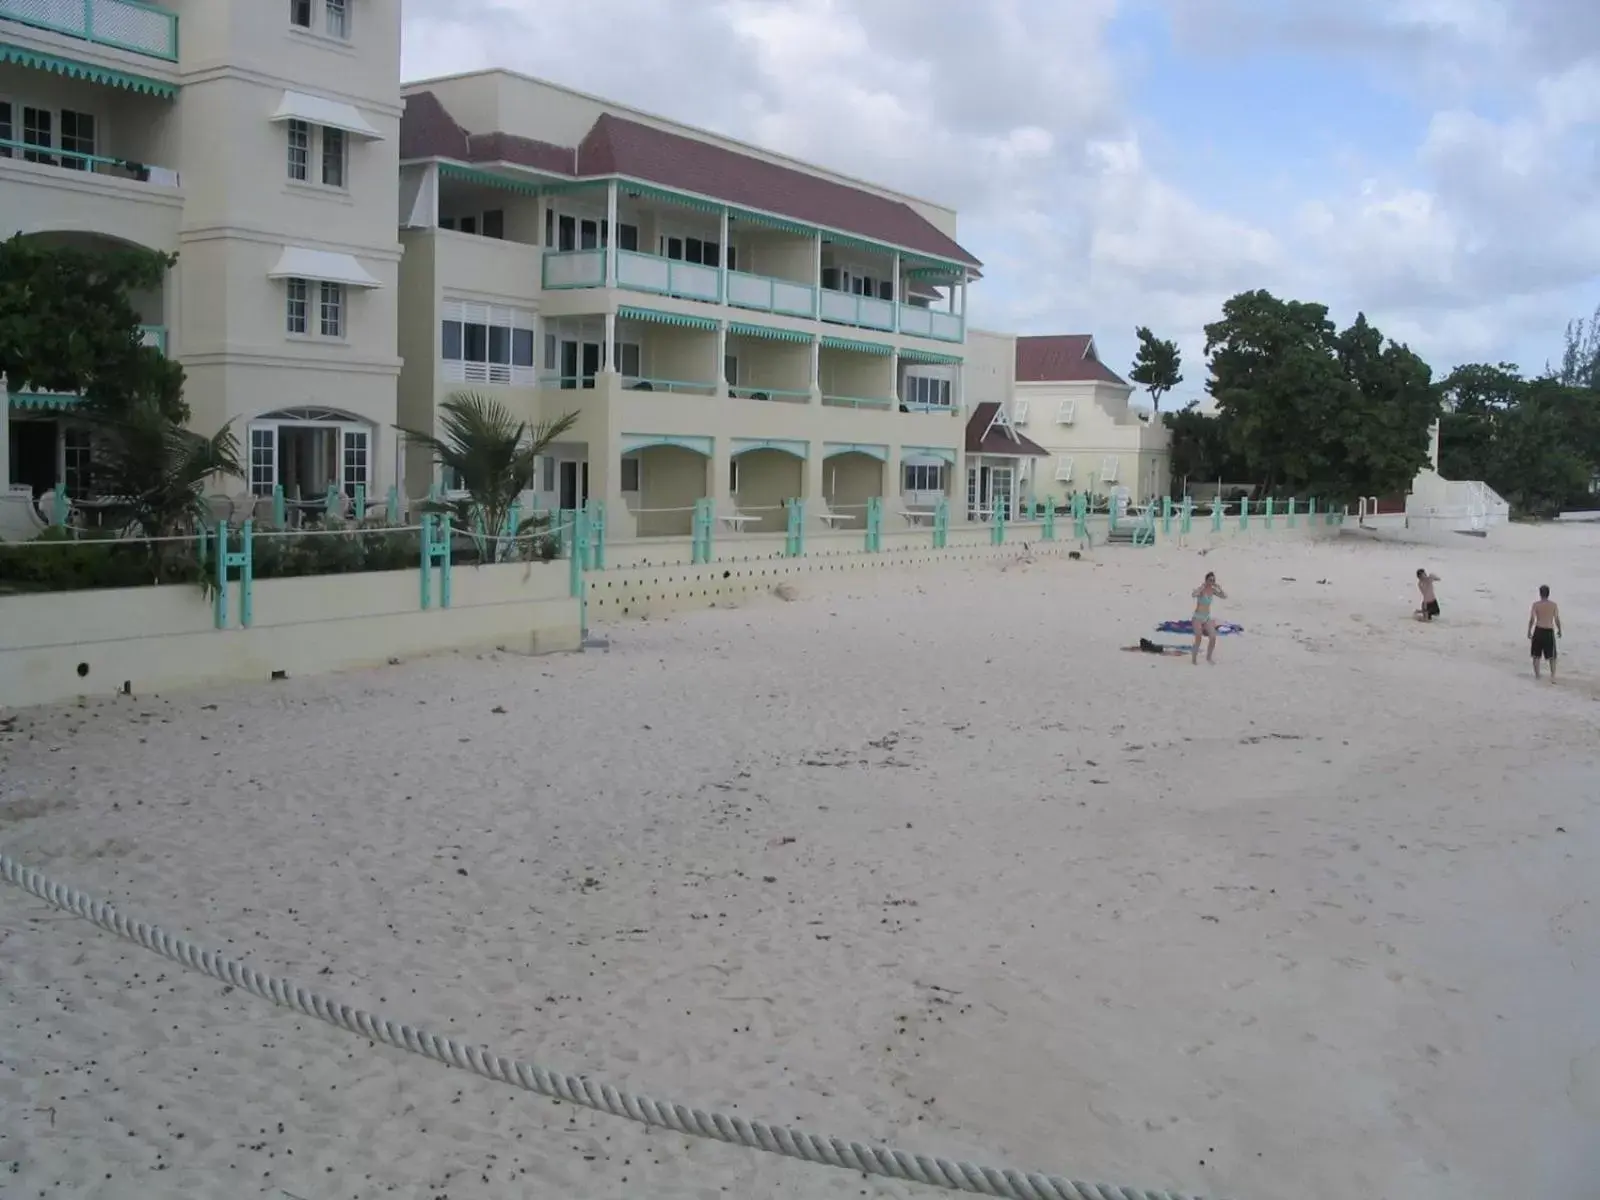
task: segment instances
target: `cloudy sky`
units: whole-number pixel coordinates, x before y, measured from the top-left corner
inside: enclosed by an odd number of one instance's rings
[[[1031,332],[1094,332],[1110,364],[1126,369],[1138,323],[1181,341],[1188,365],[1180,400],[1203,387],[1202,328],[1227,296],[1250,287],[1329,304],[1342,324],[1361,310],[1443,370],[1460,361],[1516,361],[1531,370],[1558,356],[1564,322],[1600,304],[1600,25],[1593,0],[1016,0],[589,0],[553,8],[547,0],[406,0],[405,68],[408,79],[497,65],[538,75],[957,206],[962,243],[986,263],[986,279],[973,289],[972,318],[986,327]]]

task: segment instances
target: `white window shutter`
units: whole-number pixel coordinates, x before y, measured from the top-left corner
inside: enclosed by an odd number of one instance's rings
[[[1058,456],[1055,474],[1056,481],[1066,482],[1072,480],[1074,460],[1072,456]]]
[[[1056,420],[1058,424],[1068,425],[1074,423],[1076,402],[1072,400],[1065,400],[1059,403]]]
[[[1118,479],[1119,460],[1113,456],[1107,456],[1103,461],[1101,471],[1101,482],[1114,482]]]
[[[1021,426],[1027,424],[1029,409],[1029,402],[1026,400],[1016,400],[1013,405],[1013,421],[1015,425]]]

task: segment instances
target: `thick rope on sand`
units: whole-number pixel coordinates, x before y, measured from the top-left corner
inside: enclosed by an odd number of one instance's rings
[[[604,1084],[501,1056],[331,1000],[290,981],[267,974],[213,950],[206,950],[150,924],[125,917],[114,906],[62,884],[0,853],[0,879],[59,909],[191,969],[285,1007],[382,1044],[417,1054],[495,1081],[647,1125],[819,1164],[961,1192],[1019,1200],[1202,1200],[1194,1196],[1070,1180],[1055,1176],[977,1165],[842,1140],[634,1095]]]

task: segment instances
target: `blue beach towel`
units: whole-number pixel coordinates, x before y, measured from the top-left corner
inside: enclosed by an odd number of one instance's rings
[[[1192,635],[1194,631],[1193,622],[1189,619],[1164,621],[1156,627],[1157,631],[1165,633],[1176,634]],[[1237,624],[1226,622],[1218,622],[1216,628],[1219,636],[1244,633],[1243,627]]]

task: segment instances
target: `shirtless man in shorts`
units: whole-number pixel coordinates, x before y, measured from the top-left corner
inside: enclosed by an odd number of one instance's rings
[[[1440,614],[1440,608],[1434,591],[1433,584],[1440,582],[1440,578],[1424,569],[1418,568],[1417,573],[1418,585],[1422,600],[1421,606],[1415,614],[1418,620],[1426,622],[1431,621]]]
[[[1556,683],[1557,640],[1561,635],[1561,624],[1558,605],[1549,599],[1550,591],[1549,586],[1540,586],[1539,599],[1531,606],[1528,629],[1533,668],[1536,680],[1541,678],[1541,660],[1548,662],[1551,682]]]

